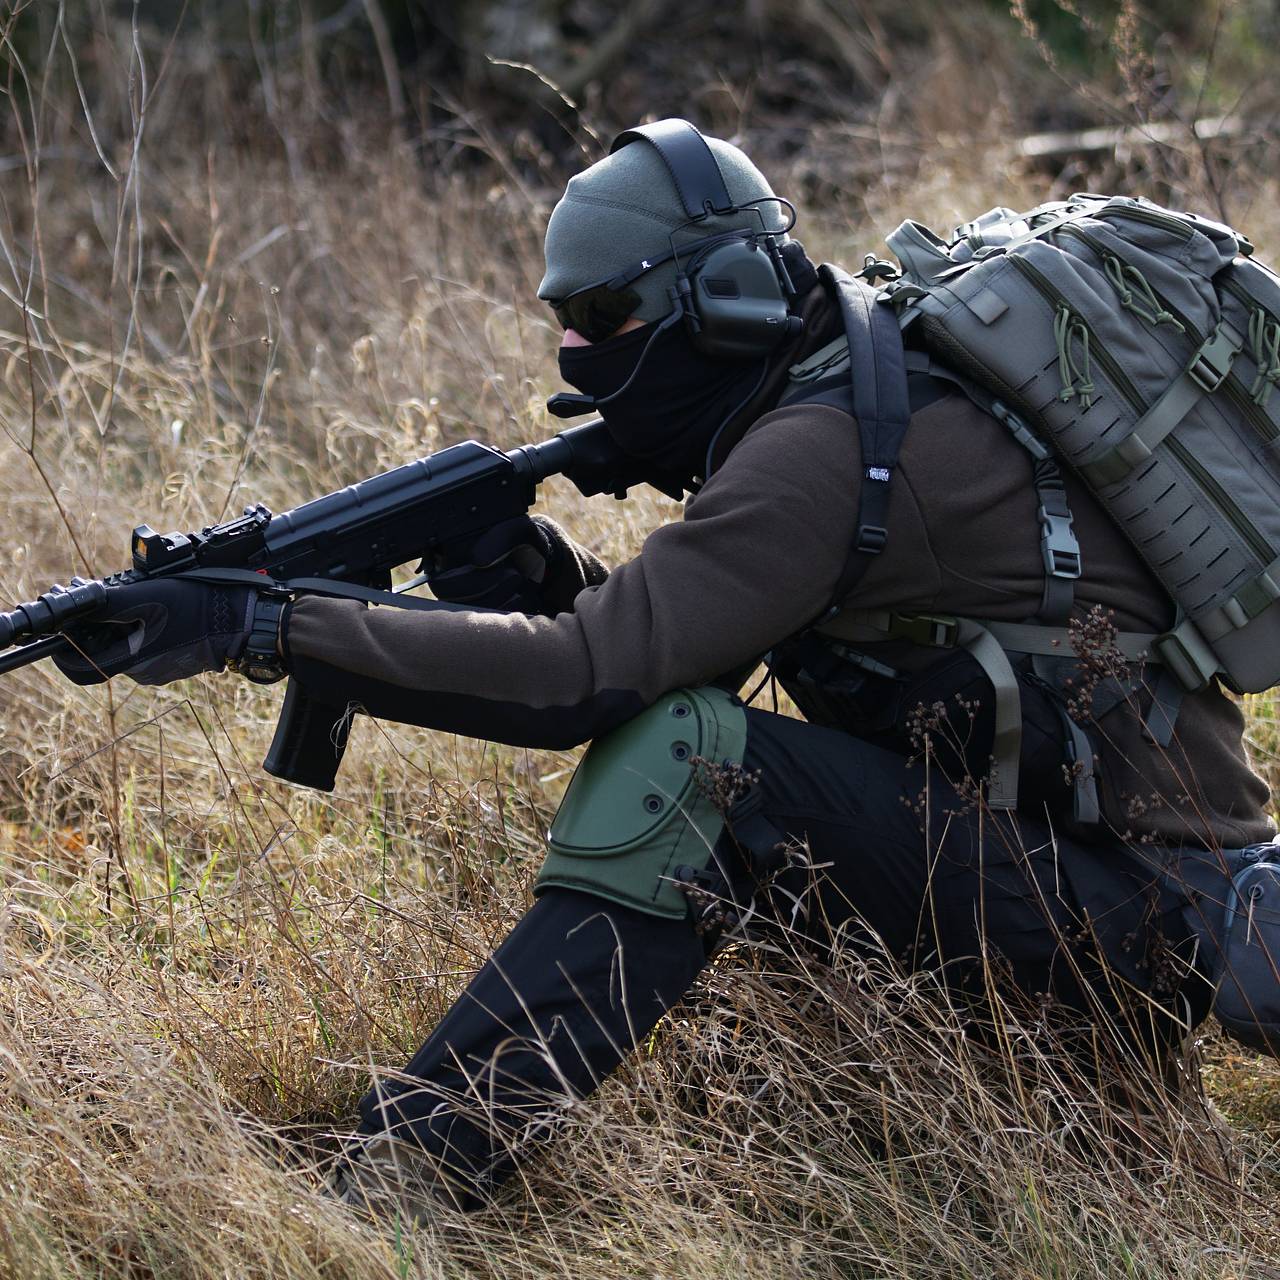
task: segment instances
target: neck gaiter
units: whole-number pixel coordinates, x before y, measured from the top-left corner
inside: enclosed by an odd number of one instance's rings
[[[653,340],[636,380],[623,394],[599,409],[613,439],[624,452],[668,472],[701,476],[708,444],[724,421],[742,407],[760,381],[768,361],[716,359],[696,350],[679,324],[655,336],[656,322],[589,346],[560,348],[559,367],[563,379],[582,393],[603,399],[619,389],[633,373],[648,341]]]

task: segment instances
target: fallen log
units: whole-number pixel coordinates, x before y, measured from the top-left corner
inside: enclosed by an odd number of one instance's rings
[[[1253,126],[1236,116],[1221,116],[1201,119],[1193,122],[1163,121],[1137,125],[1092,127],[1084,130],[1049,132],[1028,135],[1017,141],[1017,155],[1039,160],[1075,154],[1130,150],[1146,145],[1165,145],[1203,141],[1221,137],[1239,138],[1248,134]]]

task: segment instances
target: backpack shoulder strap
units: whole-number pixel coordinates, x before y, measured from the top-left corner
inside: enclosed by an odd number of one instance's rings
[[[825,263],[819,267],[819,278],[836,294],[847,338],[853,409],[859,432],[862,468],[859,497],[857,534],[833,596],[833,608],[843,603],[886,544],[889,489],[911,414],[905,357],[898,318],[891,308],[878,304],[879,292],[837,267]]]

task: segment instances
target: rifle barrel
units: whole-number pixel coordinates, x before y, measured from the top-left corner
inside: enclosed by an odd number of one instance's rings
[[[68,646],[68,641],[60,635],[53,635],[21,645],[8,652],[0,654],[0,675],[41,660]]]

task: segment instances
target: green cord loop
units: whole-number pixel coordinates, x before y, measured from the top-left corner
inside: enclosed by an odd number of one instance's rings
[[[1091,407],[1096,391],[1091,374],[1090,341],[1089,329],[1064,303],[1055,313],[1054,330],[1061,386],[1058,399],[1065,403],[1078,396],[1082,408],[1086,410]],[[1078,363],[1072,356],[1072,338],[1079,342],[1081,355]]]
[[[1132,294],[1124,280],[1123,265],[1118,258],[1108,254],[1104,259],[1104,271],[1108,279],[1119,295],[1122,307],[1131,308],[1132,304]]]
[[[1105,274],[1119,296],[1121,307],[1132,312],[1154,327],[1167,323],[1180,332],[1186,332],[1183,324],[1170,312],[1166,309],[1140,270],[1112,255],[1106,255],[1103,262]]]
[[[1251,313],[1249,323],[1249,337],[1253,358],[1257,368],[1257,373],[1250,389],[1251,399],[1260,407],[1265,408],[1273,389],[1280,381],[1280,324],[1273,320],[1267,311],[1256,307]]]
[[[1087,410],[1091,407],[1096,392],[1096,388],[1091,376],[1090,343],[1089,330],[1080,322],[1076,322],[1075,331],[1080,340],[1081,348],[1080,382],[1076,385],[1082,407]]]
[[[1055,315],[1054,324],[1054,333],[1058,359],[1060,383],[1059,400],[1065,403],[1074,397],[1075,391],[1072,367],[1068,348],[1069,334],[1072,316],[1070,310],[1065,305],[1059,307]]]

